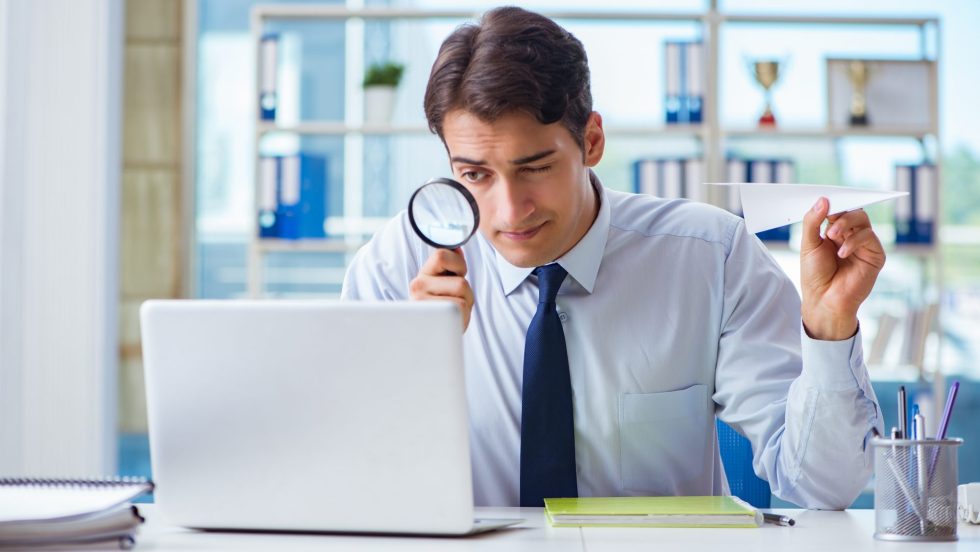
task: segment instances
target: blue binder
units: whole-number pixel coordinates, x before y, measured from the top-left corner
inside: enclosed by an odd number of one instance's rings
[[[930,244],[934,242],[934,231],[938,208],[937,179],[937,171],[935,165],[928,163],[923,163],[915,168],[914,185],[914,208],[913,212],[914,238],[915,243]]]
[[[259,74],[259,116],[262,121],[275,121],[278,100],[277,89],[278,54],[279,46],[279,35],[275,33],[267,33],[261,36],[259,47],[259,62],[258,66]]]
[[[264,204],[259,206],[258,215],[259,237],[264,238],[297,239],[326,237],[324,226],[327,210],[327,159],[321,156],[301,153],[293,156],[271,156],[261,158],[260,199]],[[274,212],[269,209],[270,201],[264,195],[268,193],[265,186],[271,186],[274,191]],[[274,183],[265,182],[269,178],[274,178]]]
[[[916,188],[915,183],[916,169],[915,165],[899,164],[895,167],[895,190],[909,192],[908,196],[898,198],[896,202],[894,222],[895,226],[895,242],[899,244],[913,243],[917,241],[914,215],[916,201]]]
[[[669,40],[664,42],[665,120],[667,124],[698,124],[702,122],[703,99],[703,41]]]

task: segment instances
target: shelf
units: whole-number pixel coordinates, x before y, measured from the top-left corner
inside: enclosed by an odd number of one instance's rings
[[[897,253],[905,255],[923,257],[928,258],[936,256],[940,254],[940,248],[932,244],[884,244],[886,254]]]
[[[606,135],[637,137],[650,136],[648,137],[666,136],[687,136],[700,138],[704,136],[706,131],[704,126],[699,124],[672,124],[668,125],[642,125],[630,126],[604,125],[603,130]]]
[[[276,132],[294,133],[308,135],[332,135],[341,136],[349,134],[377,135],[416,134],[429,134],[430,132],[426,125],[397,124],[393,125],[387,124],[349,125],[342,122],[306,122],[293,125],[279,125],[267,122],[260,122],[255,129],[260,136],[266,134]]]
[[[424,124],[383,124],[349,125],[342,122],[318,121],[312,121],[289,125],[281,125],[270,122],[259,122],[255,130],[259,136],[276,132],[310,135],[326,135],[341,136],[350,134],[373,135],[412,135],[417,134],[430,135],[430,129]],[[612,125],[604,127],[605,134],[620,136],[681,136],[702,137],[705,132],[703,125],[679,124],[677,125],[626,125],[622,126]]]
[[[352,18],[373,19],[478,19],[484,10],[438,10],[387,8],[348,9],[340,6],[302,5],[289,5],[259,6],[253,9],[253,16],[261,18],[294,19],[311,18],[334,19],[347,19]],[[581,19],[607,21],[637,21],[695,22],[700,23],[705,19],[704,13],[686,12],[625,11],[540,11],[541,14],[553,19]]]
[[[265,238],[255,240],[255,247],[262,252],[288,252],[305,253],[309,252],[320,253],[345,253],[355,251],[367,242],[358,238],[339,238],[329,237],[320,239],[315,238],[294,240]]]
[[[911,138],[920,140],[937,134],[936,129],[920,128],[887,128],[859,127],[835,129],[831,128],[816,128],[812,129],[788,127],[762,128],[757,128],[730,129],[721,131],[722,138],[751,139],[763,139],[775,137],[782,139],[802,139],[806,140],[819,139],[835,139],[855,137],[874,138]]]
[[[785,24],[808,25],[862,25],[885,26],[922,26],[928,24],[939,24],[939,19],[935,17],[859,17],[837,16],[803,15],[772,15],[750,14],[725,14],[718,17],[719,22],[738,24]]]
[[[751,118],[727,128],[718,122],[718,98],[722,85],[719,68],[719,45],[727,29],[749,30],[756,27],[788,25],[795,31],[840,26],[849,31],[863,26],[915,31],[924,59],[931,55],[939,58],[941,33],[938,18],[925,16],[901,17],[867,17],[766,13],[725,13],[717,10],[715,1],[705,10],[697,12],[668,12],[638,8],[628,11],[606,9],[539,12],[564,24],[617,26],[634,25],[687,25],[703,39],[705,64],[703,114],[716,114],[700,124],[664,124],[661,114],[619,119],[618,124],[607,120],[604,129],[607,135],[645,145],[643,151],[673,151],[660,147],[660,143],[696,141],[704,164],[704,181],[721,181],[726,173],[725,148],[757,145],[765,147],[784,139],[792,150],[815,145],[835,145],[837,152],[852,139],[917,141],[941,151],[938,124],[931,119],[910,119],[919,128],[832,127],[828,119],[796,120],[796,126],[758,129]],[[344,26],[344,114],[336,121],[255,121],[256,156],[260,154],[264,139],[271,141],[273,133],[307,136],[330,136],[343,141],[343,215],[327,219],[327,238],[302,240],[252,239],[249,272],[249,293],[257,297],[263,290],[262,254],[269,252],[313,252],[349,254],[361,246],[390,218],[364,218],[364,151],[372,136],[392,140],[393,145],[418,139],[437,140],[419,113],[408,120],[386,124],[350,124],[362,120],[363,105],[360,82],[368,53],[365,28],[375,22],[404,22],[412,31],[425,33],[428,23],[456,23],[478,19],[484,11],[463,3],[444,9],[396,8],[377,5],[353,10],[341,5],[284,4],[256,6],[251,10],[254,41],[260,41],[264,26],[277,22],[289,24],[303,20],[318,20]],[[902,261],[896,264],[929,264],[942,258],[940,246],[924,244],[896,244],[890,241],[884,244],[886,253]],[[779,258],[799,254],[798,247],[785,242],[765,242]],[[874,226],[879,236],[891,240],[895,234],[886,224]],[[938,82],[932,81],[932,114],[937,110]],[[942,282],[941,263],[937,265],[939,286]],[[845,118],[833,124],[847,124]]]
[[[710,12],[668,12],[647,10],[637,11],[545,11],[538,12],[552,19],[582,19],[604,21],[651,21],[707,23],[713,19],[721,23],[746,24],[846,25],[905,26],[920,26],[940,23],[937,17],[861,17],[806,15],[721,14],[714,15]],[[367,19],[476,19],[482,15],[483,10],[437,10],[394,8],[374,8],[350,9],[340,6],[304,5],[285,5],[259,6],[253,9],[253,15],[260,18],[295,19],[307,18],[340,19],[356,18]]]

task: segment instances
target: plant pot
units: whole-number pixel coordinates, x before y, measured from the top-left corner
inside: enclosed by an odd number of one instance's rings
[[[372,85],[364,88],[364,120],[365,124],[390,124],[395,98],[395,87],[384,85]]]

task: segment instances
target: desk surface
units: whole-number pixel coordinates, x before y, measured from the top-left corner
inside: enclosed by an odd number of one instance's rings
[[[464,538],[393,537],[336,535],[203,532],[167,525],[153,504],[140,504],[139,509],[147,519],[137,540],[137,550],[350,550],[381,551],[398,550],[453,551],[459,550],[508,551],[587,550],[591,552],[616,551],[650,551],[654,545],[664,550],[683,549],[687,552],[708,551],[734,551],[789,550],[793,552],[823,552],[839,550],[910,550],[909,544],[874,541],[873,536],[874,510],[850,510],[842,512],[795,510],[773,510],[793,516],[798,524],[792,528],[765,524],[761,529],[661,529],[639,528],[552,528],[545,522],[541,508],[477,508],[477,517],[498,518],[525,518],[527,522],[517,527]],[[980,551],[980,526],[961,523],[958,528],[960,541],[948,543],[929,543],[928,550]],[[917,550],[924,549],[921,545],[910,545]]]

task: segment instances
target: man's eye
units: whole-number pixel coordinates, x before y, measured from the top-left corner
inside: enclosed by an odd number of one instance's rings
[[[550,170],[552,166],[548,166],[536,167],[524,167],[524,170],[529,173],[536,174],[540,173],[544,173]]]
[[[463,179],[471,183],[476,183],[482,181],[486,177],[486,173],[481,171],[464,171],[461,175]]]

